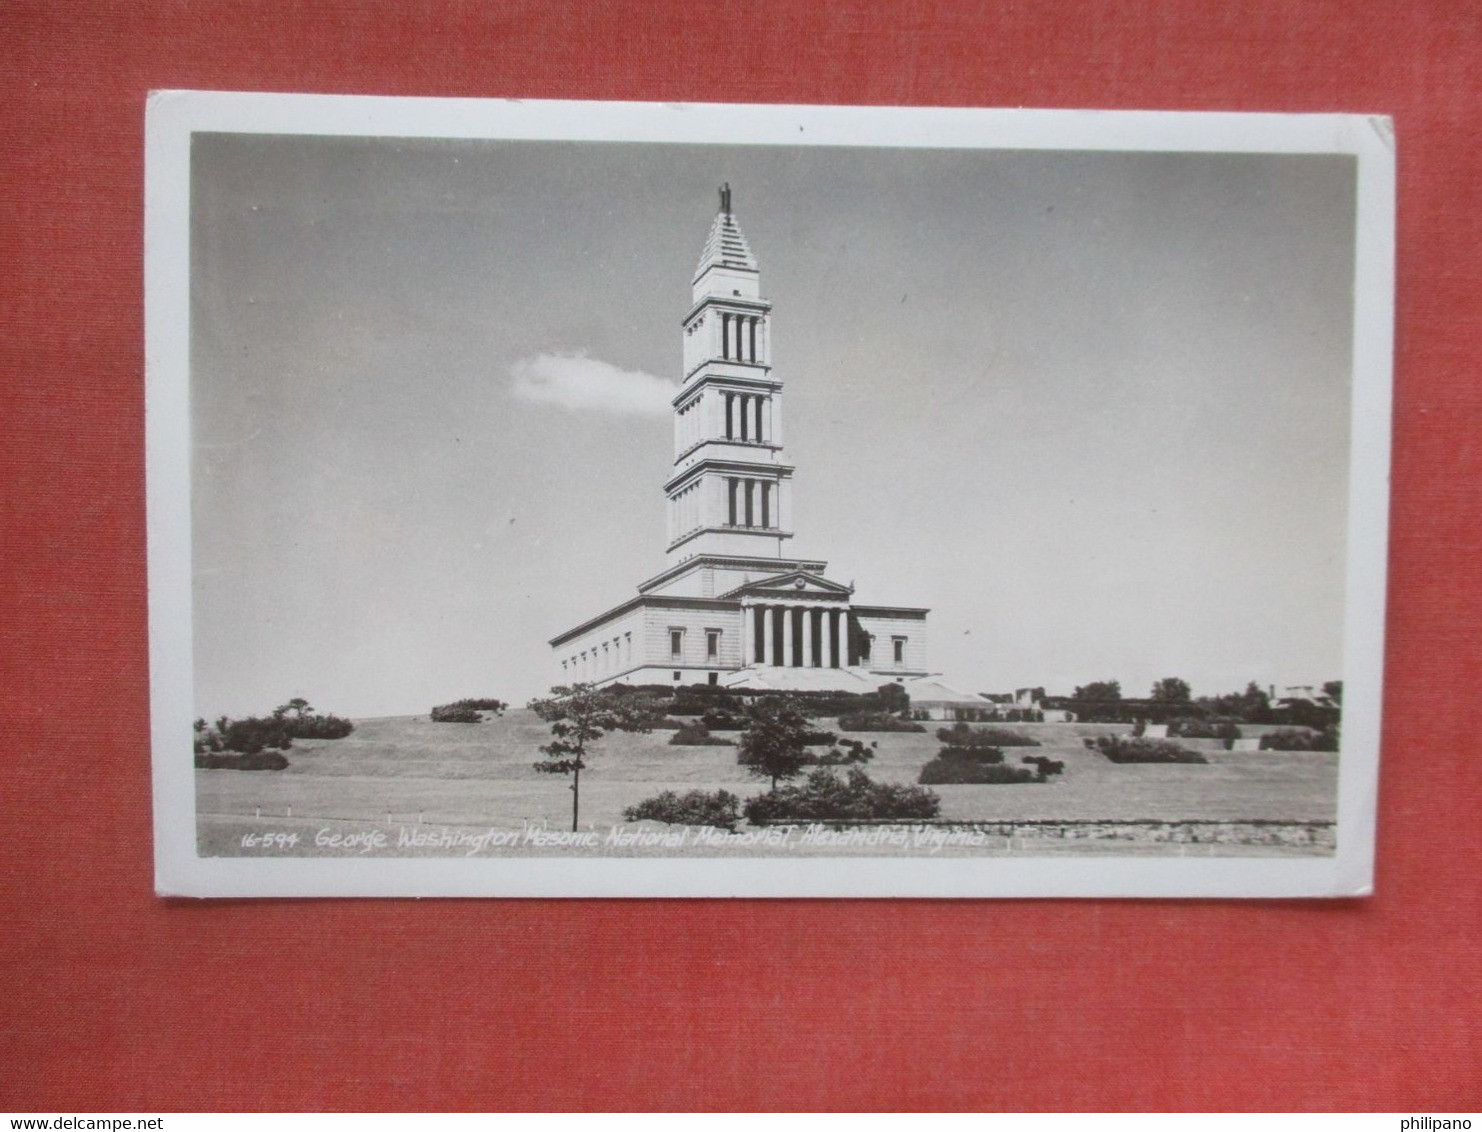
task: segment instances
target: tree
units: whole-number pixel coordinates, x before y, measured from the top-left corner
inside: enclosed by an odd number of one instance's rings
[[[1323,693],[1341,706],[1343,694],[1343,680],[1326,681],[1322,686]]]
[[[1120,701],[1122,697],[1119,680],[1092,682],[1084,686],[1076,686],[1072,699],[1086,701]]]
[[[1153,685],[1150,698],[1155,702],[1164,703],[1189,703],[1191,696],[1191,690],[1189,684],[1180,678],[1168,677],[1158,681]]]
[[[280,719],[292,711],[297,718],[303,718],[306,713],[312,712],[312,708],[308,701],[301,697],[296,697],[274,709],[272,715]]]
[[[530,700],[529,708],[550,725],[552,742],[539,748],[546,758],[532,765],[541,773],[572,775],[572,831],[576,833],[578,821],[580,772],[587,766],[585,759],[591,745],[608,733],[617,730],[647,732],[651,730],[652,716],[643,701],[630,693],[607,689],[596,689],[591,684],[579,683],[574,685],[553,687],[551,697]]]
[[[802,769],[807,754],[806,741],[811,730],[807,720],[791,697],[764,697],[751,707],[749,722],[738,743],[738,762],[746,767],[755,777],[771,779],[771,789],[776,790],[779,780],[795,778]]]

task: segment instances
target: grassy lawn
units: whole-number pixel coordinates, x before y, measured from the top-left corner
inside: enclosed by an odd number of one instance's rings
[[[380,825],[405,823],[515,829],[531,824],[570,828],[570,778],[540,774],[532,766],[549,731],[531,712],[521,709],[483,724],[432,723],[424,717],[360,720],[353,735],[336,741],[299,741],[289,753],[290,767],[282,772],[196,771],[203,852],[232,852],[235,834],[273,818],[279,828],[291,812],[293,824]],[[1337,754],[1222,751],[1214,741],[1183,741],[1204,753],[1209,765],[1117,765],[1083,746],[1082,737],[1130,731],[1126,725],[1016,724],[1011,727],[1040,740],[1040,748],[1008,748],[1005,759],[1016,762],[1023,754],[1045,754],[1066,763],[1063,775],[1045,784],[938,786],[943,819],[962,821],[1238,822],[1242,821],[1329,822],[1335,818]],[[596,746],[581,783],[581,825],[602,830],[622,820],[622,809],[663,790],[727,789],[745,798],[767,787],[736,764],[734,747],[669,747],[670,731],[647,735],[613,734]],[[879,745],[867,772],[877,780],[911,783],[939,748],[933,723],[926,734],[840,733]]]

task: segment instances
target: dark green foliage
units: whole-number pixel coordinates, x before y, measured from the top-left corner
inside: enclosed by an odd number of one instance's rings
[[[680,796],[672,791],[665,791],[624,810],[624,820],[631,822],[648,820],[674,824],[711,826],[734,832],[740,819],[740,798],[723,789],[710,793],[694,789]]]
[[[728,746],[733,745],[733,740],[711,735],[707,728],[701,724],[694,725],[684,725],[678,728],[671,737],[669,745],[690,746]]]
[[[1149,698],[1155,703],[1189,703],[1191,698],[1191,692],[1190,685],[1185,681],[1176,677],[1168,677],[1157,681],[1153,686]]]
[[[892,714],[903,715],[909,713],[910,703],[910,697],[901,683],[889,682],[878,687],[875,693],[880,702],[881,710]]]
[[[972,727],[960,721],[950,728],[939,728],[936,733],[939,740],[948,746],[973,748],[990,747],[1038,747],[1040,743],[1022,733],[1001,728],[989,727]]]
[[[1051,759],[1047,756],[1023,756],[1020,761],[1025,764],[1036,768],[1036,781],[1045,783],[1050,777],[1064,773],[1064,761]]]
[[[1319,704],[1304,700],[1285,700],[1276,705],[1271,712],[1271,722],[1317,730],[1324,730],[1337,727],[1340,721],[1340,708]]]
[[[707,710],[702,714],[701,721],[705,727],[711,730],[722,730],[739,731],[744,729],[749,722],[743,711],[733,712],[712,708]]]
[[[927,729],[920,724],[891,715],[878,712],[858,712],[839,716],[838,725],[842,731],[904,732],[924,733]]]
[[[818,730],[809,730],[804,733],[803,740],[805,746],[831,746],[837,741],[837,735],[833,732]]]
[[[867,747],[862,740],[846,740],[837,747],[830,749],[827,753],[819,754],[811,751],[804,753],[803,766],[832,766],[862,764],[870,761],[874,756],[874,743]]]
[[[346,736],[354,730],[353,724],[348,720],[337,716],[316,714],[305,698],[297,697],[274,709],[272,718],[281,722],[287,735],[291,738],[314,739],[338,739]]]
[[[1113,702],[1121,700],[1121,691],[1119,682],[1115,680],[1090,682],[1084,686],[1077,686],[1071,698],[1076,700],[1091,701]]]
[[[1206,719],[1190,717],[1179,717],[1168,721],[1168,735],[1172,737],[1233,740],[1241,737],[1241,730],[1234,719],[1214,717]]]
[[[1280,729],[1261,736],[1260,745],[1261,750],[1269,750],[1295,752],[1307,751],[1318,752],[1337,752],[1339,748],[1339,734],[1336,728],[1330,728],[1319,731],[1303,729]]]
[[[980,708],[974,707],[954,706],[952,710],[954,719],[965,722],[1043,722],[1043,711],[1031,708],[1011,708],[994,706],[990,704]],[[913,718],[927,719],[927,714],[923,712],[918,716],[913,713]]]
[[[289,765],[289,761],[280,751],[260,750],[254,753],[235,753],[197,752],[194,757],[195,768],[206,769],[269,770],[283,770]]]
[[[749,724],[741,737],[738,749],[738,764],[746,766],[754,776],[770,779],[772,790],[776,790],[779,781],[795,777],[801,771],[806,754],[806,738],[811,730],[794,701],[788,697],[759,700],[751,709]]]
[[[830,769],[821,768],[810,773],[804,784],[775,788],[748,801],[743,808],[747,819],[754,823],[783,821],[918,820],[937,817],[941,800],[935,793],[917,786],[876,783],[861,769],[851,768],[843,778]]]
[[[505,702],[495,699],[462,699],[451,703],[434,706],[430,713],[431,721],[438,722],[479,723],[484,719],[486,713],[496,716],[502,715],[509,705]]]
[[[1029,769],[1003,764],[1001,753],[998,759],[990,762],[971,757],[977,753],[957,748],[944,748],[938,756],[924,766],[917,781],[924,785],[951,784],[1016,784],[1036,781],[1036,774]]]
[[[1208,761],[1202,754],[1187,749],[1167,740],[1117,736],[1102,736],[1097,739],[1097,748],[1113,763],[1204,764]]]

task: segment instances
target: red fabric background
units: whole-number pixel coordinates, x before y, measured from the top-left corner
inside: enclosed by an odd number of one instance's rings
[[[677,1107],[1368,1108],[1432,1111],[1482,1107],[1481,745],[1482,418],[1478,123],[1482,12],[1477,0],[991,4],[963,0],[734,6],[708,3],[315,3],[295,12],[246,3],[66,4],[13,0],[0,7],[5,203],[0,233],[0,466],[3,792],[0,1035],[0,1109]],[[159,902],[151,892],[142,404],[141,227],[144,92],[164,87],[435,95],[886,104],[1388,112],[1397,120],[1400,192],[1393,536],[1378,896],[1351,902]]]

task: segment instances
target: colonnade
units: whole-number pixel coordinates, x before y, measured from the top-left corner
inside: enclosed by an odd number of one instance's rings
[[[732,440],[767,442],[771,440],[773,431],[770,418],[770,398],[761,395],[726,392],[725,397],[725,439]]]
[[[728,313],[723,312],[721,316],[722,322],[722,359],[728,360],[756,362],[760,361],[759,340],[761,321],[759,316]]]
[[[743,629],[744,663],[783,667],[824,668],[848,667],[848,611],[837,607],[783,604],[757,604],[743,606],[744,625]]]

